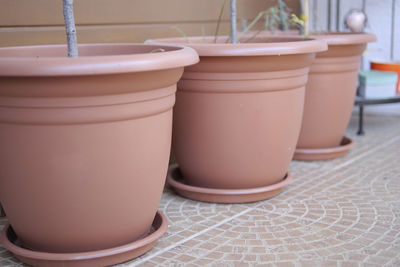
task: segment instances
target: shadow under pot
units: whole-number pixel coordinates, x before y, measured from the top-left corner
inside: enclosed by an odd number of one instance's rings
[[[354,145],[352,140],[344,135],[350,119],[354,104],[356,92],[358,73],[360,66],[362,54],[365,49],[368,42],[372,42],[376,40],[375,36],[371,34],[361,33],[331,33],[310,35],[314,38],[326,40],[328,44],[328,51],[317,53],[315,61],[311,65],[306,91],[303,120],[296,151],[294,157],[295,160],[323,160],[336,158],[345,155]]]
[[[316,52],[326,50],[326,42],[319,40],[304,40],[300,37],[272,37],[267,44],[262,38],[254,39],[252,43],[226,44],[226,37],[219,37],[217,43],[213,43],[213,37],[192,37],[187,44],[184,38],[157,39],[150,42],[182,43],[195,49],[200,56],[200,63],[186,68],[178,85],[177,98],[174,110],[173,137],[173,149],[178,166],[170,169],[167,180],[176,192],[186,197],[202,201],[228,203],[251,202],[269,198],[278,194],[289,181],[288,167],[292,159],[301,126],[305,89],[309,67],[314,58]]]
[[[105,44],[79,45],[80,56],[76,58],[66,58],[66,47],[57,45],[45,46],[0,48],[0,200],[11,226],[4,227],[1,239],[4,246],[24,262],[31,265],[72,266],[86,265],[93,266],[116,264],[136,257],[148,251],[166,230],[167,222],[164,216],[157,210],[164,186],[168,166],[172,129],[172,110],[175,100],[176,84],[183,72],[183,67],[198,62],[198,56],[193,49],[167,45]]]

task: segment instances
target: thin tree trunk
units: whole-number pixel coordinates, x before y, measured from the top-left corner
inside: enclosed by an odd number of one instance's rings
[[[309,2],[308,0],[304,0],[304,13],[305,17],[304,28],[304,35],[307,37],[309,34]]]
[[[237,31],[236,20],[237,22],[236,15],[236,0],[230,0],[230,4],[231,14],[230,18],[231,24],[231,43],[235,44],[238,42],[237,39]]]
[[[68,57],[77,57],[78,55],[78,49],[76,33],[76,29],[74,19],[73,4],[73,0],[63,0],[63,11],[66,30],[67,41],[68,45]]]
[[[303,36],[308,36],[309,32],[309,5],[308,0],[301,0],[300,3],[300,7],[301,13],[303,16],[305,20],[304,19],[304,24],[301,30],[301,34],[305,35]]]

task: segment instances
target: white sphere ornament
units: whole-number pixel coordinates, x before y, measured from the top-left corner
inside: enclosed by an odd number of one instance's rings
[[[353,9],[349,11],[345,17],[345,23],[346,27],[350,29],[353,32],[362,32],[365,26],[366,26],[367,18],[364,12],[360,10],[354,9]]]

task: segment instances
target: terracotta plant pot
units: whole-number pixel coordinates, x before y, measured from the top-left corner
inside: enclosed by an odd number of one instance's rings
[[[310,67],[309,80],[307,84],[303,120],[299,140],[297,146],[298,150],[295,154],[294,159],[305,160],[329,159],[342,155],[346,153],[337,153],[337,148],[342,145],[345,131],[349,122],[354,103],[356,91],[358,72],[360,65],[362,54],[366,47],[366,43],[377,40],[373,34],[359,33],[330,33],[325,35],[311,35],[314,37],[328,41],[328,51],[318,53],[315,60]],[[320,155],[321,148],[327,155]],[[342,148],[348,150],[353,146],[347,146]],[[314,150],[316,150],[315,157],[311,156]]]
[[[161,196],[167,171],[172,129],[172,109],[175,99],[176,83],[182,75],[183,67],[198,62],[198,56],[194,50],[182,47],[136,44],[95,44],[79,46],[80,58],[66,58],[66,46],[47,46],[0,48],[0,199],[11,225],[23,247],[49,253],[65,253],[88,252],[112,248],[130,243],[147,235],[153,222]]]
[[[297,141],[301,123],[305,88],[309,66],[314,59],[315,53],[326,49],[325,41],[309,40],[301,41],[301,38],[289,37],[274,37],[267,45],[260,39],[256,39],[254,43],[230,44],[225,43],[226,38],[219,37],[217,44],[211,43],[213,38],[194,37],[187,44],[183,38],[159,39],[152,42],[184,43],[198,52],[200,56],[200,63],[186,68],[182,78],[178,84],[177,101],[174,109],[173,148],[175,156],[185,183],[193,187],[225,190],[238,189],[237,194],[244,194],[241,189],[262,188],[279,183],[286,177]],[[238,202],[254,201],[272,196],[267,194],[257,198],[242,199]],[[217,202],[237,202],[237,198],[233,196],[231,200]],[[172,174],[178,172],[170,171],[170,179],[179,179]],[[207,201],[207,199],[194,196],[192,198]],[[216,201],[210,197],[208,201]]]

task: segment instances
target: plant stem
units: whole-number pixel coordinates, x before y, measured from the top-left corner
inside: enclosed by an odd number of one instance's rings
[[[68,57],[77,57],[78,55],[78,49],[76,33],[76,29],[74,20],[73,1],[74,0],[63,0],[63,11],[65,24],[67,40],[68,48]]]
[[[283,0],[279,0],[278,2],[279,4],[280,20],[279,26],[281,31],[286,31],[288,30],[288,26],[284,19],[285,15],[285,4]]]
[[[244,43],[250,42],[251,41],[257,37],[264,29],[259,29],[261,30],[256,31],[252,36],[244,41]]]
[[[231,33],[230,31],[231,38],[231,42],[232,44],[236,44],[238,42],[237,39],[237,35],[236,18],[236,0],[230,0],[231,16],[230,15],[231,27]]]
[[[189,39],[187,35],[182,29],[177,26],[172,26],[171,28],[179,32],[185,39],[186,43],[190,43]]]
[[[244,36],[255,24],[267,14],[267,11],[261,11],[256,17],[247,27],[240,35],[240,37]]]
[[[214,43],[216,43],[217,42],[218,34],[223,13],[227,0],[224,0],[224,1],[221,8],[218,19],[215,33],[214,38]]]

